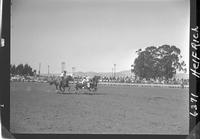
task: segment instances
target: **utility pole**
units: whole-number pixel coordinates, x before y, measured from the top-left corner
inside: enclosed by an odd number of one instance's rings
[[[73,67],[72,68],[72,73],[74,77],[75,71],[75,69],[77,68]]]
[[[49,75],[50,71],[49,73],[50,66],[48,64],[48,77]]]
[[[65,62],[62,62],[61,65],[61,71],[62,73],[65,69]]]
[[[114,64],[114,76],[116,79],[116,64]]]
[[[39,67],[38,74],[40,76],[41,64],[42,63],[39,63]]]
[[[112,79],[114,76],[114,68],[112,68]]]

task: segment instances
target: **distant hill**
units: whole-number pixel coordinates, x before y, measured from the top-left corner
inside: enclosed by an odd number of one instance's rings
[[[109,77],[113,76],[113,73],[111,72],[76,72],[75,75],[80,76],[88,76],[92,77],[96,75],[97,76],[105,76]],[[127,70],[125,71],[116,72],[116,76],[121,76],[119,77],[124,76],[130,76],[128,77],[133,76],[133,72],[132,74],[131,71]]]

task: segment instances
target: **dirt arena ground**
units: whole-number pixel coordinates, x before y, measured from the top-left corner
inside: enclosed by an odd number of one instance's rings
[[[69,93],[71,94],[56,94],[55,87],[45,83],[12,82],[10,90],[10,123],[12,133],[50,133],[75,134],[79,133],[84,134],[170,134],[187,135],[189,131],[189,114],[188,109],[189,105],[188,101],[189,95],[188,89],[168,88],[145,88],[125,86],[106,86],[100,85],[97,92],[93,95],[82,92],[79,94]]]

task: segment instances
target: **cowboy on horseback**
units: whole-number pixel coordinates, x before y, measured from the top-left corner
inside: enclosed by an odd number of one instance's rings
[[[63,82],[66,77],[66,71],[64,70],[60,75],[61,79],[61,83],[63,83]]]
[[[83,77],[83,80],[80,82],[85,85],[89,88],[90,88],[90,82],[89,77]]]
[[[88,77],[86,77],[87,87],[90,88],[91,79]]]

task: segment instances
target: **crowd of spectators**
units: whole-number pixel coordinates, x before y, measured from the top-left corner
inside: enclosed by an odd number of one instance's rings
[[[189,83],[189,79],[177,79],[175,78],[167,80],[161,79],[155,79],[157,80],[153,79],[147,80],[145,79],[141,80],[134,77],[127,77],[129,76],[123,77],[107,77],[105,76],[101,78],[101,82],[105,82],[118,83],[136,83],[151,84],[183,84],[188,85]]]
[[[43,83],[48,82],[48,80],[49,78],[45,76],[29,76],[15,75],[13,76],[12,74],[10,77],[10,81],[13,82],[39,82]]]

